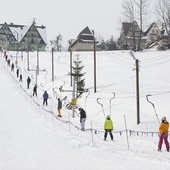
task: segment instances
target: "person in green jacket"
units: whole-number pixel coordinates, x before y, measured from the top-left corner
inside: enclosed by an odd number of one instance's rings
[[[104,128],[105,132],[104,136],[104,140],[106,140],[108,132],[110,134],[111,140],[113,140],[113,136],[112,132],[113,128],[113,123],[109,115],[108,116],[107,114],[106,119],[104,123]]]

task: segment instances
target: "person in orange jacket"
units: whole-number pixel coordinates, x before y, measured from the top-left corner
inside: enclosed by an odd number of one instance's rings
[[[163,118],[162,116],[162,121],[159,127],[159,133],[160,131],[159,138],[158,147],[158,151],[161,151],[163,140],[164,140],[165,145],[168,152],[169,152],[169,147],[168,136],[169,122],[167,121],[165,115]]]

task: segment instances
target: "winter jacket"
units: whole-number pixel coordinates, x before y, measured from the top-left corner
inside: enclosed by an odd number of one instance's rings
[[[33,89],[33,93],[34,91],[36,94],[37,90],[37,86],[35,85]]]
[[[113,130],[113,123],[111,119],[106,119],[104,123],[104,129],[107,130]]]
[[[44,100],[45,99],[49,99],[47,98],[49,97],[47,92],[46,91],[43,95]]]
[[[30,77],[27,78],[27,83],[30,83],[31,81]]]
[[[160,125],[159,128],[159,132],[162,133],[167,133],[169,128],[169,123],[167,121],[163,121]]]
[[[83,108],[82,110],[81,108],[80,113],[80,121],[82,118],[86,118],[86,113]]]

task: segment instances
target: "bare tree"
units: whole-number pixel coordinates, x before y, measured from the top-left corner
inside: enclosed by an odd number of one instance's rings
[[[148,9],[150,8],[148,8],[151,1],[152,0],[134,0],[137,8],[137,13],[139,17],[139,26],[141,30],[139,33],[139,37],[138,48],[137,50],[139,51],[141,47],[141,42],[142,34],[143,26],[145,22],[143,22],[147,20],[145,19],[148,13]]]
[[[164,24],[165,29],[168,35],[170,35],[170,0],[157,0],[157,2],[155,6],[155,10],[158,15],[158,17],[159,15],[161,19],[163,24]]]
[[[60,33],[57,37],[56,35],[56,39],[51,41],[51,45],[53,45],[54,46],[54,50],[57,51],[62,51],[62,39],[63,39]]]
[[[123,15],[125,18],[125,20],[132,23],[132,27],[133,41],[133,50],[136,51],[136,47],[135,32],[135,24],[134,26],[135,20],[135,11],[134,13],[135,4],[134,0],[124,0],[122,7],[123,7]]]
[[[123,12],[122,12],[124,17],[126,21],[130,22],[134,22],[135,20],[135,15],[134,10],[135,6],[133,5],[135,5],[134,0],[124,0],[123,3],[122,8],[123,6]]]
[[[136,49],[136,47],[138,47],[137,50],[140,50],[141,48],[141,40],[143,32],[142,32],[146,14],[148,13],[148,8],[151,1],[152,0],[124,0],[122,7],[123,7],[123,16],[125,17],[126,21],[130,21],[132,24],[132,32],[133,36],[134,52]],[[139,24],[139,29],[140,27],[139,36],[137,32],[136,34],[135,27],[135,21],[137,22],[138,20]],[[138,44],[136,44],[135,36],[137,36],[139,39]]]

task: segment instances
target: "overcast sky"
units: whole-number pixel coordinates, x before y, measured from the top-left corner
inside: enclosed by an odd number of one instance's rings
[[[120,27],[118,24],[120,17],[121,5],[123,0],[117,0],[119,1],[111,0],[45,0],[47,1],[39,0],[16,0],[14,1],[8,0],[3,1],[3,6],[1,6],[1,12],[0,19],[1,23],[7,22],[8,23],[30,25],[35,17],[37,25],[42,25],[46,26],[47,30],[47,36],[48,42],[56,37],[60,33],[63,37],[64,41],[76,38],[79,33],[87,26],[95,31],[96,35],[101,35],[106,39],[111,37],[112,34],[116,39],[120,31]]]

